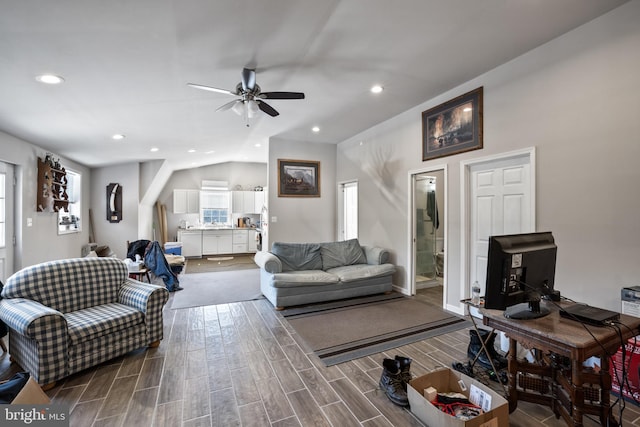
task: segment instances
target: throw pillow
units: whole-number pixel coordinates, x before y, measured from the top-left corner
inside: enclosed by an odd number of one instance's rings
[[[346,241],[334,242],[325,243],[321,244],[321,250],[323,269],[325,271],[332,268],[356,264],[367,264],[367,259],[357,239],[351,239]]]
[[[322,269],[323,264],[319,244],[299,243],[301,244],[291,243],[284,243],[276,242],[273,243],[271,252],[279,258],[282,264],[282,271],[317,270]]]

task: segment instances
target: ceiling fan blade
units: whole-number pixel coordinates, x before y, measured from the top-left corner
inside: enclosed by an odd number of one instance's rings
[[[257,103],[260,110],[273,117],[279,116],[279,112],[265,102],[258,100],[254,101]]]
[[[189,86],[198,89],[209,91],[226,94],[233,95],[233,96],[237,95],[236,93],[225,89],[221,89],[197,84],[189,83],[186,84]]]
[[[240,99],[236,99],[221,106],[216,109],[216,113],[217,112],[225,111],[230,109],[239,102],[241,103],[243,101]]]
[[[305,94],[300,92],[262,92],[258,97],[265,99],[305,99]]]
[[[250,92],[254,90],[256,83],[255,70],[246,68],[243,68],[242,73],[242,87],[245,92]]]

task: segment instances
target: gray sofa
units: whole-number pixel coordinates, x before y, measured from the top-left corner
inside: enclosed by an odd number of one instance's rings
[[[361,246],[356,238],[347,241],[318,243],[273,243],[271,251],[257,252],[254,259],[260,270],[261,293],[279,310],[292,306],[341,299],[387,292],[392,291],[392,277],[396,270],[395,266],[389,262],[389,252],[385,249],[377,247]]]

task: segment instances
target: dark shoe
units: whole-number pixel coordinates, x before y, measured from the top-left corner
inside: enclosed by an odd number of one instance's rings
[[[480,329],[480,336],[477,331],[473,329],[469,331],[470,335],[470,340],[467,351],[467,354],[470,360],[474,360],[479,353],[479,355],[476,360],[484,369],[493,369],[489,358],[482,348],[482,344],[481,340],[484,342],[490,357],[494,364],[496,369],[499,370],[507,367],[508,363],[506,359],[497,352],[494,347],[495,343],[496,333]]]
[[[508,384],[508,376],[506,372],[505,371],[501,371],[497,373],[492,370],[488,370],[489,377],[492,381],[499,382],[502,384]]]
[[[412,380],[412,376],[410,372],[410,367],[412,359],[402,356],[396,355],[395,360],[399,362],[400,369],[403,388],[406,392],[408,383]]]
[[[453,362],[452,364],[452,368],[457,371],[462,373],[472,378],[476,377],[475,376],[473,372],[473,369],[468,361],[467,364],[463,364],[459,362]]]
[[[390,359],[384,359],[383,364],[383,369],[379,383],[380,388],[384,391],[387,396],[394,404],[405,407],[409,405],[407,394],[403,387],[402,375],[400,367],[400,363],[398,360]]]

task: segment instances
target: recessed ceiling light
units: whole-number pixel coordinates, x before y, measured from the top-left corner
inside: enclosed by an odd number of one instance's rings
[[[205,152],[205,154],[211,154],[215,153],[215,150],[212,150]]]
[[[377,94],[382,92],[383,91],[383,87],[379,85],[375,85],[370,88],[371,92]]]
[[[317,126],[313,126],[311,130],[316,133],[318,133],[320,130],[321,129]]]
[[[261,144],[260,143],[256,143],[255,146],[256,147],[261,147]]]
[[[155,147],[154,147],[150,149],[151,152],[155,152],[159,151],[159,148]]]
[[[43,74],[35,77],[35,79],[39,82],[47,84],[53,84],[51,85],[59,84],[63,83],[65,80],[61,77],[56,75],[50,74]]]
[[[194,149],[189,149],[188,151],[189,153],[193,153],[197,151]]]
[[[112,137],[112,139],[117,140],[123,140],[125,137],[125,135],[121,134],[114,134]]]

